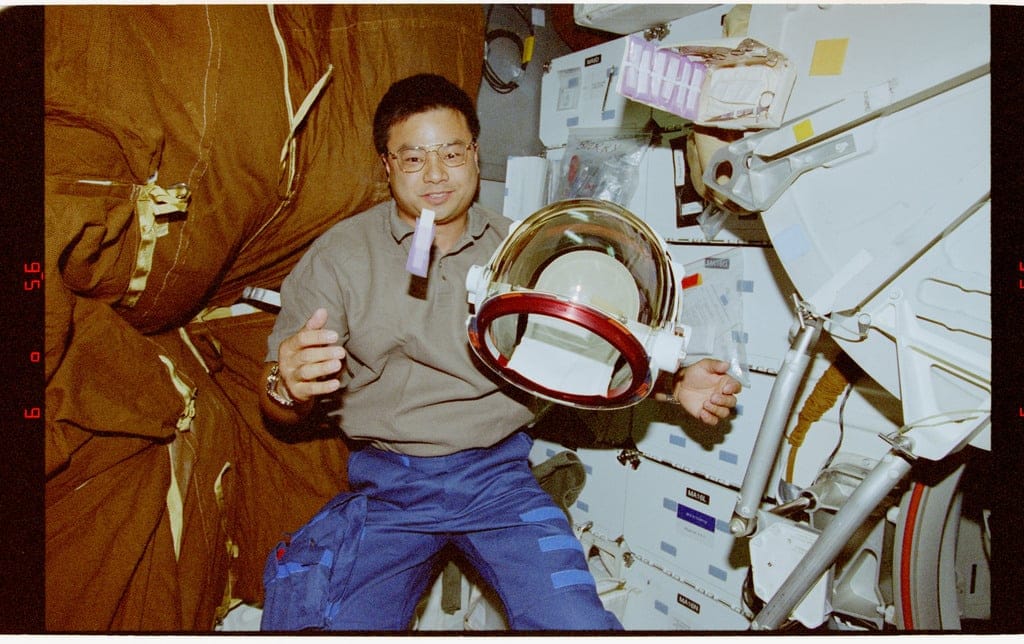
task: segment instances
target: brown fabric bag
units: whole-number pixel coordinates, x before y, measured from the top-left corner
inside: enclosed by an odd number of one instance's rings
[[[259,371],[274,316],[266,314],[193,322],[198,313],[235,302],[246,285],[275,289],[314,238],[335,222],[386,197],[386,185],[370,137],[372,110],[390,83],[415,72],[441,72],[475,96],[480,80],[484,12],[475,5],[282,5],[272,9],[250,5],[54,6],[45,7],[45,86],[46,438],[46,628],[53,631],[154,630],[207,630],[233,601],[261,602],[262,562],[282,532],[294,530],[345,485],[346,446],[330,432],[285,438],[264,426],[256,401]],[[288,93],[293,115],[332,65],[333,71],[304,118],[290,123],[279,37],[287,53]],[[187,185],[187,199],[167,201],[178,183]]]

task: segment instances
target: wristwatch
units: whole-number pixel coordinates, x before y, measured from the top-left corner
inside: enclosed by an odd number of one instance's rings
[[[276,362],[272,367],[268,375],[267,380],[266,392],[269,397],[278,404],[284,407],[290,408],[295,405],[295,401],[288,396],[287,392],[283,395],[279,394],[276,389],[276,385],[280,379],[279,372],[279,366]]]

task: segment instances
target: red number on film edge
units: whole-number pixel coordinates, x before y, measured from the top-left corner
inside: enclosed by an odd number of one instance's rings
[[[33,261],[32,262],[23,264],[23,271],[27,274],[38,274],[38,278],[23,281],[23,289],[26,291],[31,291],[42,287],[42,282],[44,278],[41,261]]]
[[[40,277],[23,281],[23,290],[30,291],[42,287],[43,274],[41,261],[33,261],[32,262],[23,264],[23,271],[27,274],[38,274]],[[40,407],[24,408],[23,415],[24,419],[40,419],[42,414]],[[39,363],[42,359],[42,355],[40,351],[32,351],[29,355],[30,362],[35,363]]]

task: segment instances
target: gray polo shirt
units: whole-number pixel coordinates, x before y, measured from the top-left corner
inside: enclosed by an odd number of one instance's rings
[[[343,431],[351,438],[371,441],[376,447],[415,456],[435,456],[496,443],[533,419],[534,399],[506,383],[477,360],[468,344],[466,325],[469,309],[465,279],[471,264],[485,265],[508,231],[510,220],[475,203],[470,209],[466,231],[449,252],[440,256],[434,248],[427,279],[414,277],[405,268],[414,229],[399,218],[393,199],[339,222],[317,239],[281,285],[282,308],[268,342],[267,361],[276,361],[279,342],[299,330],[319,306],[328,310],[327,328],[337,331],[348,354],[341,377],[344,393],[331,403],[331,414],[338,416]]]

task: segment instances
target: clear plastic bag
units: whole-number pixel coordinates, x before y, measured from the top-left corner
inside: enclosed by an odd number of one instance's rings
[[[743,319],[743,308],[739,285],[743,278],[743,256],[739,249],[730,250],[686,264],[683,280],[683,293],[680,320],[691,329],[691,336],[687,344],[686,365],[707,357],[724,360],[730,363],[729,373],[745,386],[749,386],[749,373]]]
[[[713,203],[709,203],[697,218],[699,225],[707,240],[714,240],[723,227],[730,213],[726,210]]]
[[[650,133],[634,130],[608,129],[574,129],[570,131],[566,149],[558,170],[558,174],[548,203],[565,199],[590,198],[600,199],[626,206],[635,192],[639,181],[639,166],[650,144]]]

